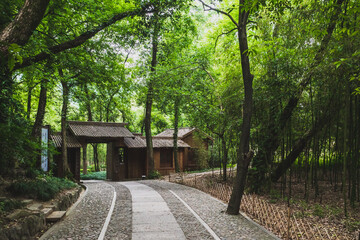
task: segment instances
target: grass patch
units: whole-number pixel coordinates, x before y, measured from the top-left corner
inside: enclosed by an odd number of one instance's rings
[[[0,212],[9,212],[15,209],[17,209],[22,208],[24,204],[20,201],[13,199],[3,199],[5,200],[0,200]]]
[[[23,196],[29,197],[43,201],[47,201],[53,199],[58,192],[65,189],[70,189],[75,187],[78,185],[73,182],[69,180],[50,176],[39,176],[34,180],[20,180],[13,183],[6,189],[15,196]]]
[[[106,180],[106,171],[101,171],[99,172],[91,172],[85,175],[82,174],[80,175],[80,179],[85,180]]]

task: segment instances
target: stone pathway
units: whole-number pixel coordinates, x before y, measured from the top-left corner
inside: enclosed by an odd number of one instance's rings
[[[161,240],[164,239],[176,239],[180,240],[185,239],[184,234],[167,205],[163,198],[152,188],[137,182],[125,182],[121,184],[125,186],[129,189],[132,196],[132,224],[133,228],[132,235],[132,240],[155,239]]]
[[[88,191],[76,207],[72,210],[64,220],[56,224],[45,233],[40,239],[68,240],[73,239],[132,239],[136,240],[155,239],[216,239],[220,240],[245,239],[278,239],[273,235],[252,221],[241,215],[233,216],[225,214],[226,205],[213,197],[198,190],[185,186],[163,181],[113,182],[96,181],[84,181]]]

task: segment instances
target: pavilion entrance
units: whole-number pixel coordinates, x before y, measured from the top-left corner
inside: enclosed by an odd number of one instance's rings
[[[87,145],[93,143],[106,143],[107,145],[106,163],[107,173],[107,179],[116,181],[124,179],[128,177],[127,174],[128,163],[126,146],[124,142],[124,138],[132,138],[135,136],[125,127],[126,123],[87,122],[73,121],[67,121],[68,131],[68,141],[67,145],[68,153],[68,160],[71,172],[76,180],[80,181],[80,148],[82,148],[83,156],[83,167],[87,167],[87,158],[86,160]],[[53,157],[58,167],[56,175],[60,177],[64,177],[62,159],[59,155]],[[61,149],[61,134],[55,134],[51,136],[56,147]]]

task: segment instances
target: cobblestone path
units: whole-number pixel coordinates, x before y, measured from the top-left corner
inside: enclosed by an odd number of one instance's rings
[[[86,195],[71,213],[62,221],[56,224],[45,233],[40,239],[49,240],[74,240],[97,239],[101,231],[110,208],[114,190],[112,186],[103,182],[88,182],[86,185],[88,189]]]
[[[117,182],[95,181],[85,181],[88,190],[75,208],[61,221],[48,230],[40,239],[61,240],[69,240],[82,239],[86,240],[119,239],[157,239],[162,235],[161,239],[214,239],[220,240],[251,239],[277,239],[275,236],[253,222],[241,215],[235,216],[230,216],[225,213],[226,208],[225,204],[207,194],[192,188],[181,185],[160,181]],[[167,218],[170,221],[167,228],[162,226]],[[140,229],[142,224],[145,229]],[[175,229],[176,233],[171,231]]]

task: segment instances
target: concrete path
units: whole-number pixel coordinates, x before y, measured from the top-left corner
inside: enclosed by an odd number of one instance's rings
[[[137,182],[123,182],[121,184],[128,188],[132,196],[132,240],[156,239],[158,240],[167,239],[177,239],[179,240],[186,239],[184,234],[163,198],[153,189]]]
[[[225,214],[226,205],[213,197],[198,190],[182,185],[159,181],[117,182],[95,181],[84,181],[87,191],[63,220],[52,227],[39,239],[44,240],[124,240],[167,239],[172,240],[195,239],[236,240],[241,239],[268,240],[279,239],[275,236],[243,215],[233,216]]]

